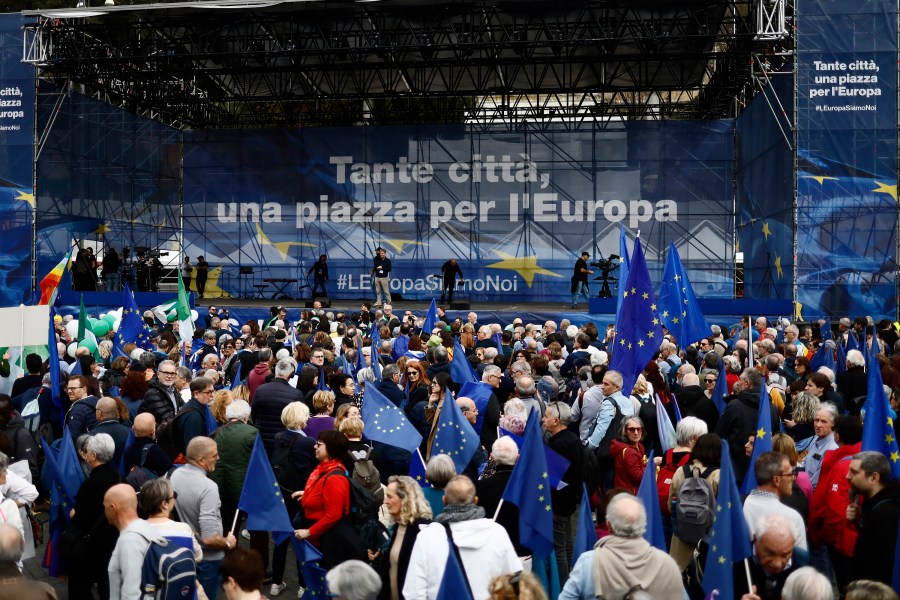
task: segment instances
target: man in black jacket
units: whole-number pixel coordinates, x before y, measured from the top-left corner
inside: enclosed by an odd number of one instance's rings
[[[891,586],[900,517],[900,482],[891,481],[891,466],[888,458],[879,452],[867,451],[855,454],[850,463],[847,478],[850,484],[851,498],[858,494],[865,499],[861,508],[858,502],[851,502],[847,509],[848,521],[859,523],[859,533],[853,555],[853,579],[877,580]]]
[[[314,281],[311,293],[311,298],[315,298],[317,289],[321,289],[321,295],[327,297],[328,295],[326,287],[326,283],[329,278],[326,254],[322,254],[317,262],[313,264],[308,271],[307,277],[313,273]]]
[[[164,360],[158,366],[156,376],[151,379],[148,384],[148,389],[141,404],[140,411],[152,413],[158,425],[168,417],[172,416],[183,406],[184,402],[176,391],[174,385],[177,373],[177,366],[172,360]]]
[[[735,398],[729,402],[717,424],[715,432],[724,440],[728,442],[736,479],[740,485],[749,465],[749,458],[746,454],[744,448],[750,436],[754,436],[757,428],[762,377],[758,370],[754,368],[749,368],[744,370],[735,386],[736,390],[740,390]],[[771,404],[771,422],[774,428],[780,420],[775,404]]]
[[[463,279],[463,274],[455,258],[451,258],[443,264],[441,268],[442,282],[441,304],[445,302],[445,297],[449,292],[449,302],[452,303],[457,277],[461,282]]]
[[[706,422],[709,431],[714,431],[720,417],[718,410],[710,398],[706,397],[700,384],[699,377],[693,373],[686,373],[682,379],[682,386],[676,396],[682,417],[687,416],[694,416]]]
[[[511,437],[506,436],[498,439],[493,444],[491,453],[495,466],[495,472],[488,477],[479,480],[476,484],[477,503],[484,508],[486,518],[493,518],[510,478],[519,454],[518,447]],[[504,527],[508,534],[518,555],[522,557],[531,555],[531,551],[520,544],[519,533],[519,509],[513,504],[509,502],[504,502],[497,518],[496,522]]]
[[[851,414],[858,415],[862,404],[853,401],[859,398],[863,398],[862,402],[864,403],[868,388],[867,375],[865,371],[865,359],[860,351],[856,349],[848,351],[846,358],[847,371],[837,375],[837,389],[843,398],[845,407]]]
[[[275,376],[272,382],[262,384],[256,389],[251,410],[251,419],[260,432],[261,439],[268,455],[270,456],[275,446],[275,435],[285,429],[281,419],[282,409],[292,402],[303,402],[303,394],[288,383],[297,368],[293,359],[285,358],[276,363]]]

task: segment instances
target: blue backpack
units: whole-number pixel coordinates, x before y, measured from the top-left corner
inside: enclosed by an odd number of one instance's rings
[[[196,568],[193,552],[187,548],[168,540],[161,542],[152,541],[145,556],[142,570],[141,593],[143,599],[152,598],[156,600],[191,599],[195,598],[196,582]]]

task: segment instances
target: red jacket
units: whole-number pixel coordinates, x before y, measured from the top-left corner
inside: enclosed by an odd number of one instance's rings
[[[309,528],[311,544],[318,545],[320,536],[332,528],[341,518],[349,513],[350,505],[350,486],[343,463],[336,459],[329,459],[319,464],[313,471],[307,481],[302,499],[303,515],[307,518],[316,522]],[[333,472],[339,473],[330,477],[326,476]]]
[[[639,443],[637,445],[627,444],[618,440],[613,440],[610,447],[610,451],[614,461],[614,487],[621,487],[636,495],[644,473],[646,461],[643,445]]]
[[[824,454],[819,480],[810,505],[810,514],[808,528],[811,543],[819,545],[826,543],[848,558],[853,555],[858,533],[857,527],[846,519],[846,509],[850,502],[849,493],[849,483],[846,478],[852,456],[861,450],[861,442],[828,451]]]

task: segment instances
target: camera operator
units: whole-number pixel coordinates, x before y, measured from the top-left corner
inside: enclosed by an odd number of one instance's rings
[[[590,256],[589,252],[583,251],[580,258],[575,262],[573,275],[571,279],[571,308],[577,308],[577,302],[579,294],[583,295],[586,304],[589,300],[588,275],[593,274],[593,271],[588,269],[587,262]]]

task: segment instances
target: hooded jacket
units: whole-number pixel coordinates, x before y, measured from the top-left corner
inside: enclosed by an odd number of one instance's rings
[[[634,445],[616,439],[611,442],[610,453],[614,461],[614,487],[621,487],[628,490],[631,494],[636,494],[641,482],[646,464],[645,459],[645,452],[642,444]]]
[[[502,526],[487,518],[478,518],[449,524],[454,541],[459,550],[463,568],[473,593],[474,600],[487,600],[489,584],[494,576],[521,571],[522,565],[505,530]],[[402,591],[404,600],[436,600],[449,550],[447,532],[443,525],[435,523],[420,527]]]
[[[247,376],[247,386],[249,390],[249,395],[251,406],[254,401],[257,389],[262,385],[266,383],[266,378],[271,372],[267,363],[260,362],[256,364]]]
[[[602,596],[608,600],[620,600],[634,585],[640,585],[654,600],[682,600],[684,596],[681,574],[674,560],[667,554],[651,546],[642,538],[626,538],[610,534],[598,541],[593,550],[583,553],[576,562],[558,600],[594,600],[602,591]]]

